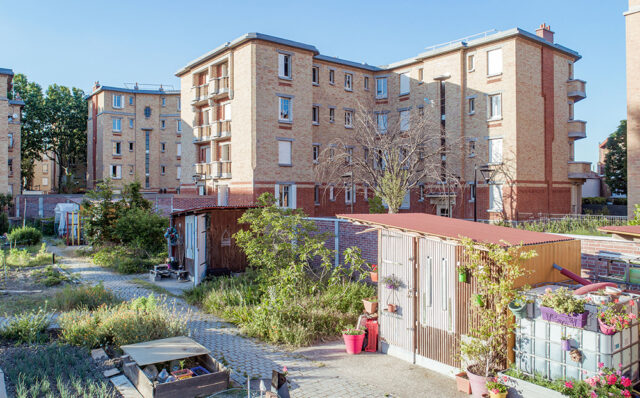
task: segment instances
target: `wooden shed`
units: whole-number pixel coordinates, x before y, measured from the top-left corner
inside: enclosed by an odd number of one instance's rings
[[[399,214],[357,214],[336,216],[360,224],[367,225],[378,230],[378,280],[391,275],[400,279],[401,285],[392,298],[397,307],[395,314],[385,309],[391,291],[380,284],[378,288],[380,337],[382,351],[420,365],[452,375],[461,366],[458,356],[460,338],[469,332],[468,316],[475,284],[472,278],[468,283],[458,282],[457,265],[465,262],[465,252],[460,240],[466,236],[479,243],[493,243],[505,246],[522,244],[529,250],[534,249],[539,255],[527,261],[524,265],[533,272],[517,281],[518,286],[543,282],[559,282],[567,279],[553,268],[553,262],[579,275],[581,264],[581,246],[579,240],[557,235],[529,231],[419,213],[403,213]]]
[[[171,226],[175,227],[178,233],[177,243],[170,245],[170,256],[174,257],[189,272],[196,286],[209,274],[222,274],[230,272],[243,272],[247,264],[246,256],[236,244],[233,236],[237,231],[248,228],[239,224],[238,220],[250,206],[217,206],[177,211],[171,214]]]

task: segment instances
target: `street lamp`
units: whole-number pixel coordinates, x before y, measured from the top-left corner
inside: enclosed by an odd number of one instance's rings
[[[477,172],[480,171],[481,175],[487,185],[491,180],[494,171],[490,167],[486,164],[481,166],[475,165],[474,168],[474,187],[473,185],[474,193],[474,222],[477,222]]]
[[[353,183],[353,173],[354,172],[350,171],[340,176],[344,180],[349,179],[350,181],[350,188],[349,186],[350,194],[350,206],[351,214],[355,213],[354,212],[354,207],[353,202],[354,204],[355,191]],[[345,185],[347,184],[345,181]]]

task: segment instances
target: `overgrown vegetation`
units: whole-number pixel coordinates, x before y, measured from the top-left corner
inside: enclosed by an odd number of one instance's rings
[[[52,308],[58,311],[69,311],[78,309],[93,310],[104,304],[109,305],[118,303],[119,301],[111,291],[104,288],[101,282],[100,284],[93,286],[84,285],[78,286],[73,286],[68,285],[54,295],[51,304]]]
[[[7,238],[9,242],[13,244],[24,245],[38,245],[42,239],[42,232],[34,227],[28,226],[23,227],[15,228],[8,233]]]
[[[40,283],[48,287],[56,286],[66,282],[70,282],[72,280],[66,274],[57,269],[50,265],[45,266],[45,267],[34,272],[33,275],[36,279]]]
[[[359,249],[354,248],[345,253],[346,263],[335,268],[331,264],[332,253],[324,244],[325,235],[316,233],[315,224],[307,219],[301,210],[284,209],[276,206],[272,195],[264,194],[258,199],[261,207],[249,210],[240,218],[240,222],[248,224],[249,228],[238,232],[234,237],[247,256],[251,269],[240,277],[220,277],[204,283],[184,294],[188,302],[199,305],[207,312],[213,313],[239,325],[246,334],[269,342],[297,346],[308,345],[318,340],[338,337],[343,329],[354,324],[362,309],[361,299],[375,295],[375,288],[361,283],[370,269],[361,258]]]
[[[20,249],[14,248],[9,249],[5,254],[5,259],[8,266],[13,267],[33,267],[52,264],[53,260],[53,255],[47,252],[46,245],[47,244],[43,243],[39,246],[32,246]]]
[[[567,234],[586,235],[597,235],[601,236],[606,234],[598,231],[598,228],[610,225],[625,225],[626,221],[616,221],[608,220],[604,217],[600,218],[595,216],[593,217],[586,217],[578,219],[576,218],[566,217],[559,219],[524,222],[520,222],[515,225],[507,221],[502,221],[496,224],[498,225],[517,228],[532,231]]]
[[[49,339],[46,331],[51,321],[51,316],[47,311],[46,304],[45,307],[38,310],[24,312],[21,314],[13,316],[0,331],[0,339],[18,343],[32,344],[45,342]]]
[[[189,317],[179,313],[165,303],[159,300],[152,294],[147,297],[141,297],[128,302],[110,306],[103,305],[93,310],[84,309],[71,311],[63,314],[57,319],[61,329],[60,339],[68,344],[90,348],[108,345],[118,347],[122,345],[157,339],[179,336],[187,334],[186,322]]]
[[[85,234],[90,244],[99,248],[93,256],[94,262],[99,265],[108,267],[122,273],[134,273],[145,272],[153,265],[163,261],[166,256],[164,233],[168,225],[168,219],[154,212],[150,202],[143,198],[140,192],[141,185],[137,181],[124,187],[121,200],[115,200],[110,180],[107,180],[97,185],[97,189],[89,194],[91,200],[83,202],[83,214],[86,218],[85,227]]]

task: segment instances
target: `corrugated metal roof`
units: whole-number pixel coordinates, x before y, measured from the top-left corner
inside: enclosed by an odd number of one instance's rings
[[[361,223],[399,229],[404,231],[458,240],[466,237],[480,243],[490,243],[504,246],[519,245],[530,245],[572,240],[573,238],[551,234],[524,230],[452,218],[448,218],[424,213],[401,213],[397,214],[341,214],[336,217]]]
[[[231,205],[229,206],[213,206],[199,207],[187,209],[178,210],[171,213],[171,216],[175,216],[190,213],[199,213],[211,210],[218,210],[241,209],[247,209],[259,207],[254,205]]]
[[[636,236],[640,237],[640,225],[625,225],[623,226],[607,226],[598,228],[598,230],[603,232],[610,233],[614,233],[627,235]]]

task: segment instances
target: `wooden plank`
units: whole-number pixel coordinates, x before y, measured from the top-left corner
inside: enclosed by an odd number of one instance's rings
[[[110,379],[111,382],[121,395],[125,398],[145,398],[138,391],[134,386],[123,374],[119,376],[115,376]]]
[[[151,382],[137,365],[134,362],[123,364],[123,371],[126,376],[137,389],[141,394],[145,398],[153,398],[154,390],[153,385]]]
[[[198,376],[173,382],[160,384],[156,385],[154,398],[174,398],[191,397],[212,394],[227,389],[229,377],[228,372],[219,372]]]
[[[211,353],[208,349],[196,342],[192,339],[184,336],[170,338],[150,341],[142,343],[121,346],[123,351],[127,354],[140,366],[181,359]]]

